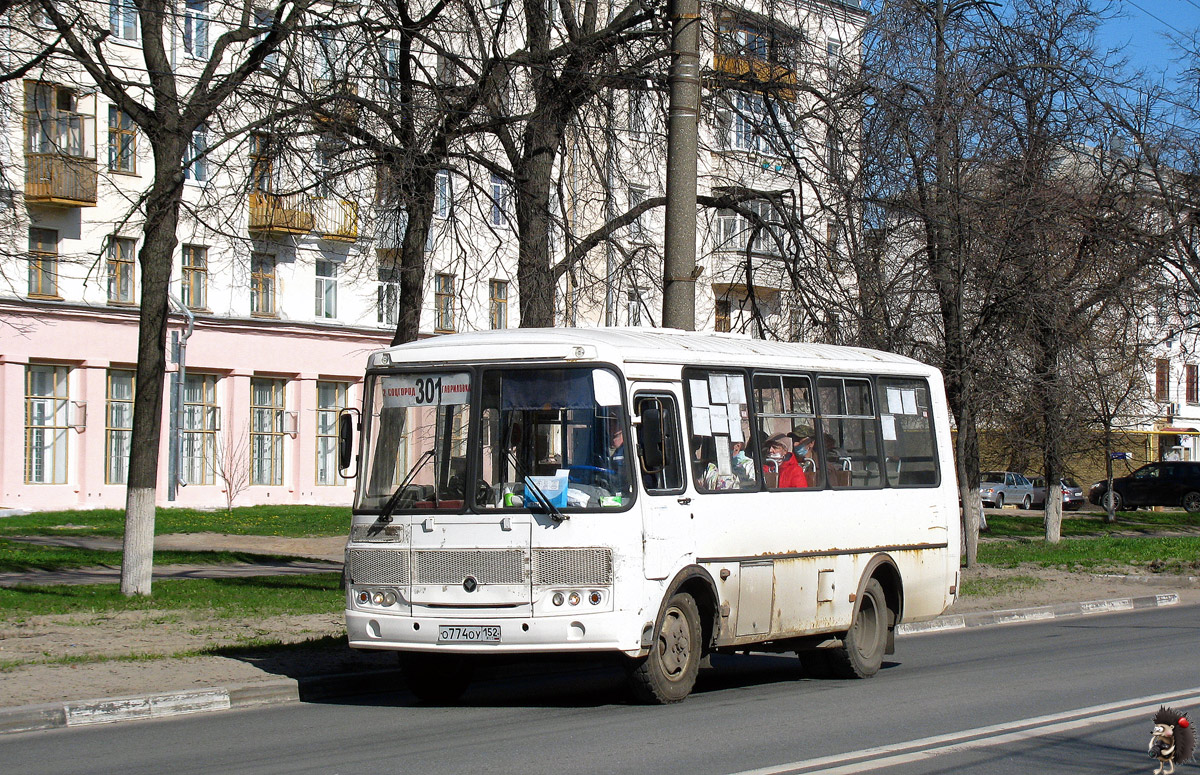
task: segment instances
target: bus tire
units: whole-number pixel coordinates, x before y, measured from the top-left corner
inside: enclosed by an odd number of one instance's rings
[[[829,650],[830,667],[838,678],[867,678],[873,676],[881,667],[888,640],[888,627],[889,613],[885,594],[878,580],[872,577],[867,583],[862,593],[853,623],[843,639],[843,645]]]
[[[660,617],[655,642],[648,655],[634,663],[630,672],[630,687],[636,700],[648,704],[668,704],[683,701],[691,691],[697,678],[702,648],[702,631],[698,606],[690,594],[681,592],[672,596]]]
[[[398,659],[406,687],[422,702],[430,704],[444,704],[456,702],[467,689],[473,676],[473,663],[460,655],[416,652],[398,652]]]

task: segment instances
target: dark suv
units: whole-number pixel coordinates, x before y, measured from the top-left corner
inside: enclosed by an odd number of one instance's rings
[[[1200,462],[1165,461],[1145,465],[1128,476],[1113,478],[1113,493],[1109,495],[1106,481],[1097,482],[1089,489],[1089,502],[1107,508],[1107,501],[1111,498],[1114,502],[1114,510],[1144,506],[1181,506],[1189,513],[1200,513]]]

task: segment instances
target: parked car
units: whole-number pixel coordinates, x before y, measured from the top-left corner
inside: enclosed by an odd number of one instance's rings
[[[1033,496],[1033,487],[1029,480],[1023,475],[1012,472],[985,472],[980,475],[980,496],[985,506],[993,506],[997,508],[1003,508],[1005,504],[1018,504],[1022,508],[1027,509],[1031,507]]]
[[[1200,462],[1164,461],[1143,466],[1127,476],[1114,478],[1111,495],[1108,490],[1107,481],[1102,480],[1092,485],[1089,491],[1089,502],[1107,508],[1107,501],[1111,498],[1114,502],[1114,510],[1147,506],[1181,506],[1189,513],[1200,513]]]
[[[1079,510],[1085,501],[1085,496],[1083,490],[1073,479],[1065,478],[1060,480],[1062,489],[1063,505],[1064,510]],[[1032,508],[1045,508],[1047,489],[1045,480],[1042,476],[1031,479],[1033,487]]]

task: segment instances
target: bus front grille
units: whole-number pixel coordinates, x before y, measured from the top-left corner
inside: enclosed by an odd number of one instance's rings
[[[524,551],[518,549],[498,550],[414,550],[414,584],[441,585],[460,585],[469,575],[482,585],[516,585],[528,583]]]
[[[354,583],[365,584],[409,585],[409,556],[407,550],[379,549],[381,550],[350,550],[348,554],[347,571],[349,579]]]
[[[533,554],[533,585],[574,586],[604,586],[612,584],[612,561],[610,549],[534,549]]]

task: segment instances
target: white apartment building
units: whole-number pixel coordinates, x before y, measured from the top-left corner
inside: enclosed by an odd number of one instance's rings
[[[291,169],[259,129],[231,138],[209,127],[194,135],[171,288],[174,300],[168,347],[169,378],[183,387],[164,410],[159,503],[203,507],[273,503],[349,504],[352,488],[336,472],[334,430],[339,409],[360,404],[359,384],[367,353],[391,342],[397,317],[396,218],[380,205],[370,170],[301,178],[328,162],[317,140],[306,163]],[[132,410],[141,274],[136,260],[144,225],[138,203],[154,172],[148,142],[69,59],[55,59],[3,87],[2,161],[8,188],[0,215],[0,509],[123,507]],[[746,205],[771,222],[781,200],[796,210],[788,218],[828,219],[830,235],[838,228],[810,188],[843,140],[825,131],[795,84],[853,65],[864,15],[854,2],[799,0],[769,6],[756,1],[747,7],[706,5],[703,56],[705,77],[700,166],[700,194],[762,190],[765,196]],[[516,241],[509,182],[477,165],[449,165],[438,177],[419,328],[423,334],[517,326]],[[755,331],[761,319],[787,329],[790,252],[802,249],[777,229],[758,230],[745,215],[727,207],[699,215],[697,328]],[[664,193],[665,119],[661,90],[653,83],[618,97],[612,126],[580,128],[621,136],[619,189],[588,165],[559,162],[565,198],[556,201],[568,227],[584,233],[609,206],[617,212]],[[651,210],[617,240],[618,262],[597,248],[558,284],[558,308],[562,325],[657,325],[660,319],[662,210]],[[181,0],[169,40],[179,72],[199,72],[222,28],[218,5],[201,0]],[[115,59],[136,62],[141,50],[136,14],[130,0],[111,0],[89,6],[112,34],[103,44]],[[775,83],[773,98],[805,118],[781,139],[772,127],[770,102],[753,88],[758,80]],[[180,445],[178,472],[167,461],[173,435]],[[7,61],[19,60],[24,52],[10,48]]]

